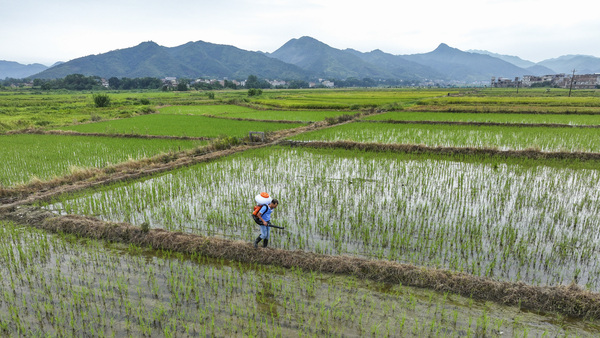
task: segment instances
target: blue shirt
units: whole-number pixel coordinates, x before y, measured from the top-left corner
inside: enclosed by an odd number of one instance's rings
[[[274,210],[270,208],[266,205],[260,208],[259,212],[264,221],[270,221],[272,211]],[[266,208],[266,209],[264,212],[263,210]]]

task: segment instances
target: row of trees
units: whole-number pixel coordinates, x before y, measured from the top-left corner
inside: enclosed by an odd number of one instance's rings
[[[113,90],[154,89],[185,91],[191,88],[198,90],[217,90],[226,88],[235,89],[247,88],[248,89],[266,89],[274,87],[267,80],[259,78],[255,75],[250,75],[246,80],[245,86],[239,86],[233,81],[225,80],[221,82],[215,81],[209,83],[200,81],[194,83],[188,79],[178,79],[177,84],[165,83],[161,79],[152,77],[132,78],[122,78],[112,77],[108,79],[108,88]],[[72,90],[100,90],[105,88],[100,77],[96,76],[85,76],[81,74],[72,74],[60,79],[33,79],[33,87],[45,90],[57,90],[61,89]],[[359,79],[357,78],[349,78],[345,80],[329,79],[338,87],[366,87],[389,86],[401,86],[409,84],[403,81],[391,80],[375,80],[368,78]],[[292,89],[309,88],[309,82],[302,80],[292,80],[283,85],[274,88],[287,88]],[[24,86],[32,82],[27,79],[14,79],[8,78],[0,82],[1,86]]]
[[[49,80],[39,79],[33,79],[33,87],[39,87],[43,90],[59,89],[76,90],[86,90],[101,89],[102,85],[100,77],[95,76],[91,76],[87,77],[81,74],[72,74],[60,79]]]

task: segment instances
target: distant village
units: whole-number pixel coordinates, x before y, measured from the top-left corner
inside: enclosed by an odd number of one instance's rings
[[[333,88],[335,85],[335,83],[331,81],[323,79],[318,79],[318,82],[308,82],[309,88],[320,87]],[[226,79],[219,80],[215,79],[197,79],[190,81],[190,85],[198,83],[202,83],[211,84],[218,83],[222,86],[225,86],[225,81],[229,81]],[[265,79],[274,88],[287,86],[289,84],[285,81],[279,80],[273,80]],[[176,77],[166,77],[162,79],[163,83],[167,85],[176,86],[178,82]],[[235,80],[230,80],[230,82],[236,85],[236,86],[245,87],[246,83],[246,80],[239,81]]]
[[[499,78],[491,77],[491,87],[497,88],[536,87],[550,87],[561,88],[584,89],[595,89],[600,88],[600,74],[567,75],[567,74],[563,73],[559,74],[539,76],[526,75],[521,79],[517,78],[511,79],[499,77]]]

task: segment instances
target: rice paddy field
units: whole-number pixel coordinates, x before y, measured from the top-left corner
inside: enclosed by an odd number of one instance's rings
[[[378,123],[357,122],[294,136],[292,140],[303,141],[347,141],[390,144],[394,143],[403,144],[420,144],[432,147],[459,147],[492,148],[507,150],[538,149],[545,152],[561,151],[572,152],[600,152],[600,128],[573,128],[569,127],[557,128],[509,126],[491,126],[479,125],[475,126],[451,125]]]
[[[150,135],[204,137],[213,138],[221,136],[243,137],[248,136],[248,131],[253,131],[268,132],[298,127],[304,125],[300,123],[295,124],[268,122],[242,121],[220,119],[202,116],[155,114],[151,114],[125,119],[118,119],[114,120],[83,124],[60,128],[60,130],[68,130],[86,133],[125,134]]]
[[[64,176],[75,170],[87,168],[100,168],[130,160],[136,160],[156,155],[162,153],[175,152],[200,146],[208,142],[202,141],[148,139],[97,137],[90,137],[59,135],[15,134],[11,135],[0,135],[0,187],[6,187],[29,182],[33,179],[47,180],[57,176]]]
[[[464,122],[487,123],[524,124],[556,124],[578,126],[596,126],[600,125],[600,115],[553,114],[524,114],[508,113],[504,114],[482,113],[454,113],[432,112],[415,112],[405,111],[403,112],[391,112],[365,117],[364,120],[371,121],[422,121],[445,122]]]
[[[573,92],[572,97],[568,97],[568,89],[532,89],[522,90],[518,93],[513,89],[504,89],[494,88],[492,89],[480,89],[457,95],[442,96],[425,98],[417,101],[415,105],[405,108],[405,110],[426,112],[430,111],[445,112],[493,113],[503,113],[566,114],[600,114],[599,93],[595,90],[582,90]]]
[[[252,195],[246,194],[243,204],[239,199],[247,191],[271,191],[282,202],[274,223],[287,227],[287,231],[275,234],[274,246],[290,250],[301,250],[334,255],[350,255],[403,262],[467,272],[471,274],[539,285],[567,284],[576,281],[589,289],[599,292],[600,254],[597,214],[600,210],[598,170],[564,168],[515,162],[501,164],[480,158],[473,158],[467,163],[450,159],[416,158],[407,155],[355,154],[350,151],[296,150],[285,148],[271,148],[253,151],[212,163],[200,165],[142,181],[110,187],[76,198],[69,196],[46,207],[59,212],[92,215],[115,222],[148,223],[155,227],[249,241],[255,237],[255,228],[248,220],[248,205],[252,204]]]
[[[568,99],[564,90],[522,89],[518,95],[508,89],[265,90],[259,97],[248,97],[245,91],[217,91],[211,99],[207,93],[109,92],[116,104],[104,110],[91,107],[91,94],[0,92],[0,123],[3,131],[35,125],[35,117],[45,120],[37,127],[114,135],[110,137],[51,135],[21,133],[0,135],[0,183],[5,190],[33,180],[47,180],[88,168],[98,168],[167,153],[182,163],[156,171],[149,170],[129,180],[87,177],[80,190],[59,189],[35,200],[33,206],[55,216],[44,220],[33,214],[28,224],[9,214],[19,208],[0,205],[0,336],[141,336],[176,337],[199,336],[302,336],[595,337],[600,335],[600,314],[576,311],[580,306],[600,307],[600,161],[591,156],[600,152],[598,121],[600,101],[599,91],[577,91]],[[434,286],[423,289],[351,272],[333,274],[256,258],[264,254],[317,257],[414,267],[431,275],[466,276],[473,282],[502,284],[509,290],[534,288],[544,304],[532,309],[526,299],[513,300],[481,298],[477,294]],[[137,231],[207,239],[204,245],[220,241],[251,255],[234,261],[182,250],[168,251],[136,246],[127,234],[117,242],[92,239],[83,228],[69,234],[35,225],[61,219],[70,224],[91,219],[114,229],[124,223]],[[299,128],[297,134],[274,145],[227,145],[227,152],[204,146],[206,141],[151,139],[151,135],[242,138],[250,131],[271,131]],[[271,222],[286,229],[272,229],[268,249],[251,247],[259,231],[250,216],[256,194],[265,190],[280,201]],[[588,297],[567,313],[543,295],[554,289],[582,291]],[[463,151],[456,148],[524,150],[542,155],[534,157]],[[334,140],[380,145],[380,151],[347,150]],[[446,152],[393,150],[389,145],[426,145]],[[543,154],[561,151],[573,156],[549,158]],[[325,142],[328,148],[311,148],[311,141]],[[562,123],[576,127],[543,126]],[[136,134],[133,139],[116,134]]]
[[[298,270],[212,259],[196,255],[186,255],[131,246],[117,245],[62,235],[52,235],[40,230],[2,222],[0,229],[0,254],[4,263],[0,267],[0,332],[24,336],[141,336],[164,337],[187,336],[492,336],[569,336],[592,337],[598,328],[593,322],[574,322],[560,316],[540,315],[457,296],[403,286],[361,281],[354,278]]]
[[[322,111],[318,110],[279,110],[263,109],[259,110],[243,106],[231,105],[204,105],[200,106],[169,106],[160,108],[160,114],[166,114],[204,115],[235,119],[264,120],[276,120],[305,122],[309,121],[312,122],[325,120],[328,117],[335,117],[346,114],[356,114],[357,112],[350,113],[346,111],[326,110]]]
[[[397,109],[414,103],[421,99],[442,96],[451,93],[458,93],[460,90],[452,89],[423,89],[419,90],[401,89],[386,89],[370,90],[366,91],[361,89],[340,89],[336,90],[305,90],[283,91],[267,91],[260,97],[249,100],[253,103],[270,107],[301,109],[357,109],[384,106],[387,108]]]

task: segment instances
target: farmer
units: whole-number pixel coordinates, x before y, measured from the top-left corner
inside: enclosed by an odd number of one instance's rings
[[[257,249],[259,241],[264,240],[263,245],[266,248],[268,244],[268,238],[269,240],[271,222],[270,221],[272,212],[278,205],[278,200],[274,199],[268,204],[263,206],[262,207],[254,218],[255,222],[260,226],[261,236],[260,234],[253,244]]]

